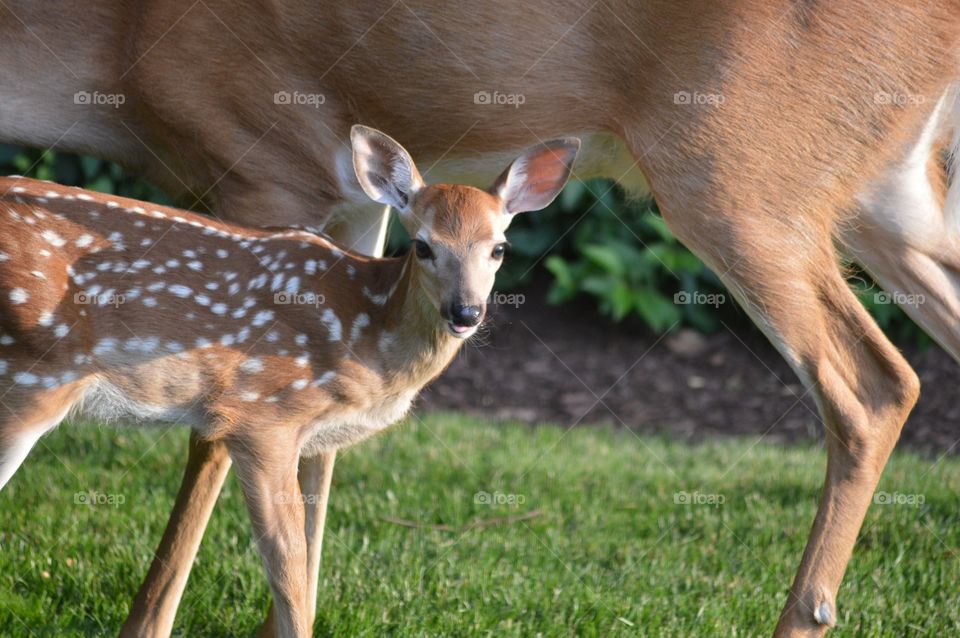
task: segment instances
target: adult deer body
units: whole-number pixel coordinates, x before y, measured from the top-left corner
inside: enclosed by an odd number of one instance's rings
[[[504,252],[504,232],[515,214],[545,207],[563,187],[580,144],[577,140],[559,141],[532,149],[510,166],[490,192],[463,186],[426,186],[406,152],[387,135],[354,126],[354,162],[361,187],[374,199],[397,208],[417,247],[404,259],[371,259],[342,251],[329,241],[302,230],[263,231],[222,224],[185,211],[164,209],[30,180],[2,178],[0,229],[0,379],[8,414],[0,422],[0,488],[7,482],[37,439],[71,413],[100,421],[185,423],[206,439],[224,442],[235,463],[277,607],[276,630],[282,637],[311,635],[304,511],[297,479],[298,459],[351,445],[397,421],[406,413],[416,392],[446,367],[464,340],[478,328]],[[37,361],[37,351],[53,353]]]
[[[99,152],[138,168],[175,190],[207,191],[217,213],[259,224],[316,223],[360,201],[335,168],[348,126],[358,119],[388,130],[420,157],[439,162],[430,173],[482,181],[506,154],[537,140],[580,133],[586,140],[577,176],[610,176],[636,194],[645,176],[671,229],[718,273],[796,370],[819,404],[828,436],[829,467],[819,512],[777,631],[782,636],[820,636],[836,618],[835,597],[875,483],[917,394],[917,378],[847,289],[836,265],[835,237],[879,280],[896,291],[924,293],[928,302],[909,311],[955,357],[960,356],[960,245],[943,174],[927,168],[958,124],[952,87],[958,75],[959,3],[845,1],[826,3],[748,0],[720,3],[606,0],[587,6],[573,1],[513,3],[373,2],[358,8],[338,3],[156,2],[94,3],[50,15],[36,3],[8,2],[1,10],[19,16],[3,21],[5,63],[0,65],[0,85],[13,88],[0,109],[0,136],[8,140]],[[128,625],[131,633],[167,634],[194,548],[225,471],[225,450],[197,446],[172,526]],[[76,106],[75,91],[124,92],[124,105]],[[521,108],[475,102],[477,91],[524,95]],[[275,104],[277,91],[323,94],[324,104]],[[370,207],[343,236],[353,244],[381,215]],[[306,476],[329,477],[329,456],[323,470]]]

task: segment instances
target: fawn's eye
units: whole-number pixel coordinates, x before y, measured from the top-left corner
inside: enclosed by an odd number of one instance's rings
[[[416,238],[413,242],[416,257],[422,260],[434,258],[434,253],[428,244]]]
[[[502,259],[505,253],[507,247],[507,243],[500,243],[495,246],[492,252],[492,259]]]

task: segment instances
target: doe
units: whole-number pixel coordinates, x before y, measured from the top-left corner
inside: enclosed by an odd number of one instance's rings
[[[354,444],[403,418],[417,392],[443,370],[481,322],[507,242],[504,233],[515,214],[548,206],[567,181],[580,144],[576,138],[551,141],[526,151],[506,169],[488,192],[462,185],[426,185],[408,153],[393,138],[357,125],[351,131],[353,167],[361,187],[372,199],[395,208],[415,247],[403,258],[373,259],[342,249],[326,238],[298,229],[268,230],[242,228],[186,212],[22,178],[0,178],[0,320],[0,488],[7,483],[39,438],[70,415],[105,422],[186,424],[207,439],[224,441],[234,462],[274,598],[276,634],[283,636],[309,636],[312,617],[303,506],[297,479],[298,459]]]

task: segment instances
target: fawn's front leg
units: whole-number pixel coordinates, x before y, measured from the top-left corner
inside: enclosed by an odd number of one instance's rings
[[[300,462],[299,480],[305,511],[305,534],[307,546],[307,606],[311,628],[315,619],[321,553],[325,522],[336,452],[329,452],[311,457],[301,457]],[[258,638],[270,638],[275,635],[274,606],[272,602],[267,617],[258,634]]]
[[[297,477],[299,449],[293,436],[279,437],[274,432],[269,436],[257,435],[238,436],[227,441],[227,446],[236,467],[236,474],[244,495],[273,598],[273,620],[275,635],[281,638],[301,638],[310,635],[310,615],[307,602],[307,545],[304,533],[305,517],[302,497]]]

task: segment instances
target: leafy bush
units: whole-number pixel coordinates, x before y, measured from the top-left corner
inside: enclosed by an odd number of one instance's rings
[[[29,149],[8,145],[0,144],[0,170],[2,175],[17,174],[67,185],[84,187],[91,190],[144,200],[166,205],[170,205],[172,200],[159,189],[124,172],[120,166],[91,156],[82,156]]]
[[[541,262],[552,276],[549,300],[562,304],[583,295],[593,298],[600,312],[616,321],[635,316],[654,331],[661,331],[675,324],[690,326],[704,332],[715,330],[721,319],[742,325],[748,321],[745,314],[734,309],[732,300],[715,274],[675,239],[659,215],[654,202],[630,202],[606,180],[595,180],[585,183],[571,183],[554,204],[544,211],[520,217],[510,231],[513,247],[500,282],[502,288],[524,285]],[[923,347],[931,340],[895,305],[877,294],[882,291],[863,272],[853,269],[851,279],[852,288],[884,330],[899,341],[912,341]],[[701,298],[725,300],[720,305],[677,303],[677,296],[696,292]]]
[[[605,179],[570,183],[557,200],[545,211],[519,216],[510,231],[511,253],[498,278],[498,290],[508,290],[530,284],[540,273],[550,276],[549,301],[560,304],[583,298],[592,299],[601,313],[617,321],[634,317],[655,331],[663,331],[676,324],[690,326],[702,331],[714,330],[726,312],[732,322],[746,323],[745,315],[736,311],[718,278],[677,241],[661,219],[653,202],[627,202],[620,191]],[[161,190],[124,172],[118,165],[88,156],[79,156],[0,145],[0,169],[5,174],[18,174],[168,205],[172,202]],[[854,280],[854,288],[881,325],[896,337],[928,341],[894,304],[876,302],[877,288],[862,276]],[[678,303],[674,296],[684,292],[727,297],[725,302],[718,306]],[[398,223],[391,226],[391,253],[404,251],[407,241]]]

